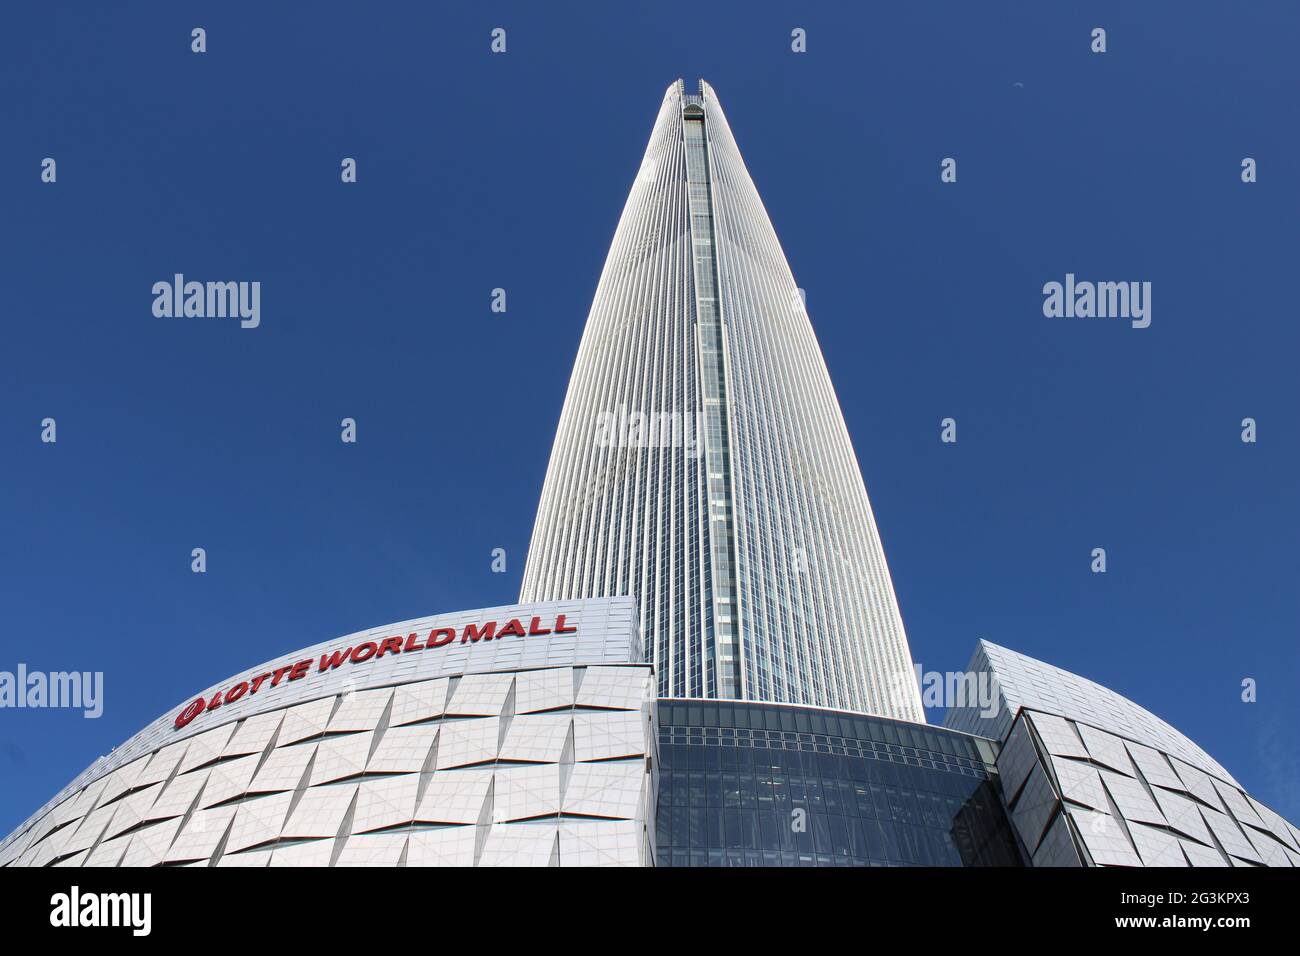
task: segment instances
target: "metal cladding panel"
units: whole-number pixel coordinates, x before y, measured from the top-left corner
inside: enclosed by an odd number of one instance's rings
[[[1203,775],[1158,749],[1109,735],[1071,719],[1021,709],[998,759],[1006,784],[1027,775],[1026,785],[1003,788],[1003,800],[1035,865],[1051,866],[1077,862],[1098,866],[1227,866],[1238,865],[1295,866],[1300,855],[1292,856],[1292,830],[1280,817],[1230,784]],[[1079,754],[1078,739],[1088,742],[1089,751]],[[1113,767],[1127,762],[1128,772],[1116,772]]]
[[[373,834],[375,835],[355,836],[350,839],[336,861],[335,866],[378,867],[396,867],[401,860],[407,844],[406,835]]]
[[[437,737],[438,727],[432,723],[410,726],[389,726],[378,742],[366,765],[366,771],[373,773],[409,773],[421,770],[430,759],[430,752]]]
[[[1148,867],[1186,867],[1190,865],[1182,850],[1179,839],[1169,832],[1131,821],[1128,827],[1129,834],[1141,858],[1142,865]]]
[[[712,87],[688,94],[680,81],[668,88],[609,250],[578,350],[542,493],[521,591],[524,601],[629,593],[637,598],[648,659],[655,665],[662,697],[755,699],[839,708],[925,722],[905,632],[862,475],[803,299]]]
[[[407,773],[364,781],[359,787],[355,812],[351,828],[354,835],[406,825],[414,821],[419,793],[419,778],[417,774]]]
[[[967,669],[971,673],[992,675],[998,697],[996,713],[989,717],[979,706],[951,707],[945,719],[946,727],[1003,741],[1021,708],[1067,719],[1155,749],[1178,758],[1238,790],[1240,786],[1230,774],[1195,743],[1160,718],[1113,691],[1090,680],[987,641],[980,641]],[[1122,762],[1122,755],[1112,754],[1108,765],[1123,771],[1126,767],[1114,767],[1116,761]],[[1099,763],[1109,762],[1100,753],[1093,756]],[[1092,736],[1094,743],[1103,740],[1099,735]]]
[[[645,807],[653,808],[654,675],[643,659],[632,599],[610,598],[506,606],[405,621],[322,642],[232,677],[202,692],[203,701],[271,671],[308,661],[302,678],[265,686],[178,723],[179,705],[89,768],[0,845],[0,864],[131,865],[209,861],[220,847],[224,858],[264,852],[287,840],[324,840],[312,851],[283,846],[267,856],[271,865],[334,865],[340,860],[393,859],[392,842],[369,842],[347,853],[353,827],[454,824],[491,828],[497,762],[523,759],[549,769],[518,771],[500,783],[499,811],[513,817],[557,813],[569,781],[588,777],[575,772],[574,720],[582,721],[584,738],[635,763],[642,801],[627,822],[638,824],[644,839],[636,860],[653,861],[652,835],[646,835]],[[422,837],[398,856],[419,861],[460,858],[465,843]],[[421,638],[404,649],[327,667],[337,651],[412,635]],[[495,639],[462,639],[467,624],[479,629],[489,620],[497,623]],[[507,846],[532,844],[504,836],[492,844],[491,860],[500,861]],[[440,631],[457,636],[453,642],[424,650],[423,639]],[[519,701],[546,714],[518,714]],[[469,841],[470,854],[482,854],[483,840]],[[500,634],[515,619],[523,631]],[[553,827],[551,845],[559,848],[559,832]]]

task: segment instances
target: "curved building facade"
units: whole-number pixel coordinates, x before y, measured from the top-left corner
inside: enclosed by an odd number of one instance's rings
[[[987,675],[998,692],[995,709],[957,708],[948,711],[947,726],[996,737],[1002,744],[997,761],[1009,816],[1034,866],[1300,866],[1300,830],[1247,794],[1232,776],[1190,739],[1139,705],[1092,681],[988,642],[979,643],[968,670],[974,675]]]
[[[173,709],[91,766],[0,844],[0,865],[117,866],[304,866],[647,865],[653,862],[654,689],[651,668],[643,663],[632,601],[623,599],[493,608],[401,622],[317,644],[231,677]]]
[[[0,843],[0,866],[978,866],[1300,866],[1300,832],[1252,797],[1178,731],[1102,687],[1005,649],[981,644],[973,666],[997,677],[999,718],[973,717],[991,736],[841,710],[775,703],[709,699],[656,699],[653,666],[644,662],[634,603],[618,598],[499,607],[400,622],[314,645],[233,676],[182,702],[87,769]],[[967,723],[973,716],[957,708],[948,723]]]
[[[543,488],[521,592],[526,601],[628,594],[637,599],[647,648],[664,697],[737,698],[808,704],[924,721],[908,645],[872,510],[840,408],[799,290],[713,90],[705,82],[692,94],[678,81],[668,89],[609,251],[579,348]]]

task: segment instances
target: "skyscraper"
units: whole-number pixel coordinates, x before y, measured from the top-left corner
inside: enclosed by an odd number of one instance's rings
[[[680,80],[668,88],[610,249],[579,348],[542,493],[521,592],[524,601],[627,595],[637,599],[646,647],[664,696],[749,699],[837,707],[923,722],[904,626],[857,460],[804,302],[712,88],[701,81],[698,93],[687,93]]]

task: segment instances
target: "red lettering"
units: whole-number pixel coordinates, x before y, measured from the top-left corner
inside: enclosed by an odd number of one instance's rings
[[[200,697],[193,701],[182,710],[178,715],[175,721],[175,725],[176,729],[181,729],[194,719],[198,715],[203,712],[206,707],[206,701]]]
[[[495,636],[499,639],[509,636],[526,636],[526,633],[521,622],[517,619],[513,619]]]
[[[456,632],[454,628],[440,628],[431,631],[426,649],[438,648],[450,643],[456,639]]]
[[[470,642],[477,642],[482,638],[491,640],[495,637],[496,622],[492,621],[483,625],[481,630],[473,624],[466,625],[461,639],[461,643]]]
[[[332,655],[328,655],[322,654],[320,661],[319,670],[321,672],[339,667],[347,658],[353,648],[349,647],[341,651],[337,651]]]
[[[321,655],[318,667],[319,672],[336,669],[346,662],[361,663],[383,655],[442,647],[456,641],[457,629],[449,627],[431,629],[426,643],[421,644],[417,633],[387,638],[378,643],[366,642],[356,646]],[[258,675],[250,681],[242,681],[223,692],[216,692],[209,701],[201,697],[185,706],[175,719],[176,730],[183,728],[204,712],[238,701],[246,694],[255,694],[267,680],[273,688],[287,675],[290,682],[308,676],[314,661],[307,659]],[[498,633],[496,621],[465,625],[460,635],[461,643],[475,643],[513,636],[526,637],[577,633],[578,626],[566,626],[567,615],[560,614],[555,617],[553,629],[543,627],[541,616],[535,616],[530,619],[527,631],[520,619],[510,619]]]

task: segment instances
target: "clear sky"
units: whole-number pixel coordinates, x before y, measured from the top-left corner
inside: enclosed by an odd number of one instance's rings
[[[0,669],[103,671],[106,709],[97,721],[61,710],[0,710],[0,834],[7,832],[98,756],[215,681],[281,653],[391,620],[514,601],[563,393],[600,268],[666,86],[679,76],[713,83],[808,303],[877,514],[914,656],[927,670],[961,669],[982,637],[1095,679],[1163,716],[1211,752],[1258,798],[1300,822],[1300,599],[1296,583],[1300,443],[1296,263],[1300,187],[1295,3],[950,3],[907,4],[590,4],[8,4],[0,17],[0,278],[5,310],[0,355]],[[260,281],[261,325],[153,316],[151,286],[179,272],[192,279]],[[1043,284],[1079,279],[1152,282],[1152,324],[1043,317]],[[358,159],[358,183],[340,183],[342,157]],[[938,441],[943,417],[958,421],[957,445]],[[507,53],[489,53],[491,28],[507,29]],[[341,418],[357,419],[357,444],[340,442]],[[958,160],[958,182],[939,182],[942,158]],[[206,28],[208,53],[189,52],[194,26]],[[1258,160],[1258,183],[1241,183],[1242,158]],[[1095,26],[1107,28],[1107,53],[1089,52]],[[807,29],[807,54],[790,51],[792,28]],[[194,547],[207,549],[207,574],[190,573]],[[39,181],[44,157],[57,159],[57,183]],[[489,311],[494,287],[507,289],[507,313]],[[43,418],[57,420],[57,444],[40,442]],[[1257,443],[1240,441],[1242,418],[1258,421]],[[1107,574],[1089,571],[1095,547],[1107,549]],[[1242,679],[1258,681],[1257,703],[1241,702]],[[496,547],[507,549],[507,572],[491,572]]]

